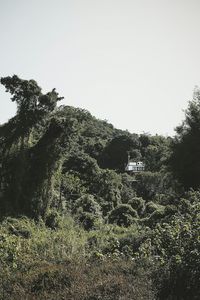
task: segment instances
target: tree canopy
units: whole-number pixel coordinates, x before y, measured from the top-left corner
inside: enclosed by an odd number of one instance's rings
[[[178,180],[183,184],[185,188],[200,188],[200,159],[199,161],[200,153],[200,93],[199,89],[196,89],[193,96],[193,100],[189,102],[188,108],[185,112],[185,119],[180,126],[179,125],[176,129],[177,134],[172,144],[172,152],[170,160],[171,169]]]

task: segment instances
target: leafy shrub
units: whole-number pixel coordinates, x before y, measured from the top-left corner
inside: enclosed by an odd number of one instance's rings
[[[96,225],[98,221],[100,222],[102,218],[101,208],[97,202],[96,202],[94,197],[93,196],[88,194],[89,195],[85,195],[76,200],[73,209],[73,211],[76,216],[76,217],[79,222],[84,228],[84,229],[89,230],[95,227],[95,223]]]
[[[178,209],[175,205],[166,205],[165,208],[164,212],[165,210],[165,215],[168,216],[172,216],[177,213]]]
[[[53,229],[55,229],[59,227],[60,225],[61,220],[61,216],[59,215],[58,211],[54,210],[52,211],[50,211],[46,217],[45,221],[45,225],[50,228]]]
[[[164,206],[157,204],[152,201],[148,202],[147,201],[146,206],[145,213],[150,214],[151,214],[156,211],[163,211],[164,207]]]
[[[149,237],[141,244],[139,252],[141,256],[150,257],[152,261],[158,260],[161,264],[158,267],[156,278],[156,283],[158,290],[159,299],[169,300],[170,299],[199,299],[200,295],[200,239],[199,220],[200,206],[199,201],[195,200],[197,202],[192,204],[193,209],[190,215],[187,213],[183,215],[179,214],[173,216],[167,223],[163,222],[157,224]]]
[[[106,169],[107,170],[101,170],[93,179],[92,184],[90,187],[91,192],[97,196],[98,197],[100,197],[105,200],[102,206],[102,211],[104,216],[108,214],[108,212],[109,212],[121,202],[121,196],[120,192],[122,187],[121,176],[116,173],[115,171]]]
[[[136,222],[136,218],[138,218],[138,216],[137,211],[133,209],[130,205],[126,204],[121,204],[119,205],[113,209],[108,216],[108,222],[114,224],[114,223],[120,226],[125,226],[125,227],[129,226],[135,222]]]
[[[129,205],[138,212],[139,216],[140,215],[144,212],[145,206],[145,201],[140,197],[135,197],[130,200],[128,202]]]
[[[148,217],[147,217],[144,223],[146,225],[150,227],[152,227],[156,225],[157,223],[161,222],[161,221],[165,216],[165,211],[163,210],[156,210]]]
[[[94,214],[82,211],[81,210],[78,214],[77,218],[80,225],[82,225],[85,230],[97,229],[96,228],[97,225],[98,227],[98,223],[99,224],[101,220],[96,216]]]
[[[78,213],[79,211],[83,211],[89,213],[90,213],[97,216],[101,216],[101,208],[97,202],[95,200],[94,196],[92,195],[87,194],[82,196],[75,201],[73,209],[73,213]]]

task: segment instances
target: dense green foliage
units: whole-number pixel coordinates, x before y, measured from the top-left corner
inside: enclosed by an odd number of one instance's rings
[[[176,128],[177,135],[173,142],[173,153],[170,160],[171,166],[176,176],[184,186],[184,187],[188,188],[192,187],[195,188],[199,188],[200,184],[200,160],[199,162],[200,146],[199,138],[200,134],[200,91],[197,89],[194,93],[193,100],[189,102],[188,110],[187,108],[186,113],[186,117],[182,124]]]
[[[57,102],[61,99],[55,89],[45,95],[34,80],[23,80],[15,75],[11,77],[1,78],[1,82],[12,96],[11,100],[17,103],[17,115],[0,126],[0,259],[1,274],[0,293],[3,299],[129,299],[167,299],[200,299],[200,201],[200,164],[199,160],[200,130],[200,95],[197,90],[186,112],[186,118],[182,125],[177,128],[177,136],[173,138],[145,134],[139,135],[116,129],[105,121],[98,120],[85,110],[68,106],[57,107]],[[134,161],[142,160],[145,164],[145,171],[134,175],[124,171],[129,155]]]

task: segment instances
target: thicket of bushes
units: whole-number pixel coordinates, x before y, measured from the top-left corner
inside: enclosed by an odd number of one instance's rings
[[[57,222],[54,227],[47,227],[42,220],[36,222],[24,217],[16,219],[8,217],[3,220],[0,227],[0,254],[1,276],[0,291],[3,299],[21,299],[27,297],[27,299],[164,299],[200,299],[200,210],[199,193],[192,192],[193,201],[186,210],[184,205],[187,199],[181,201],[179,212],[171,217],[167,222],[163,220],[151,228],[137,223],[127,227],[109,224],[98,223],[94,229],[84,230],[85,225],[81,226],[68,215],[57,215]],[[184,206],[184,213],[180,212]]]

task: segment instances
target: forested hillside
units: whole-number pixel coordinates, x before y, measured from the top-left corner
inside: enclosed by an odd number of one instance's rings
[[[1,83],[11,95],[11,101],[15,102],[17,107],[16,115],[0,127],[0,264],[2,269],[0,286],[2,299],[90,299],[200,299],[200,113],[200,93],[196,89],[193,99],[188,106],[183,123],[177,127],[175,138],[146,134],[140,135],[117,129],[105,121],[98,120],[85,110],[68,106],[59,106],[60,97],[55,88],[45,94],[34,80],[24,80],[15,75],[1,78]],[[134,175],[125,171],[129,156],[132,161],[142,161],[145,165],[145,170]]]

